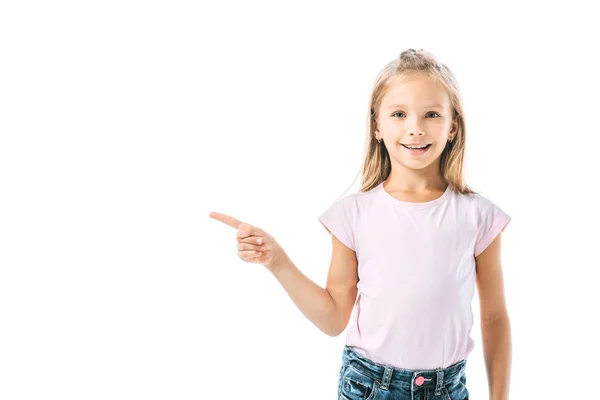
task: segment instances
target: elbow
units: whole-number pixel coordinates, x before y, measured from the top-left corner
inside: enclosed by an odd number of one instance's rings
[[[335,329],[331,327],[319,327],[320,330],[328,336],[332,337],[336,337],[340,335],[339,329]]]
[[[509,317],[507,312],[505,311],[503,312],[498,312],[493,314],[487,315],[483,315],[481,316],[481,320],[480,322],[482,326],[485,325],[495,325],[499,322],[506,322],[510,323]]]
[[[337,337],[343,332],[341,331],[337,330],[335,331],[331,331],[327,333],[328,336],[333,337]]]
[[[337,312],[334,317],[336,323],[329,329],[327,334],[332,337],[336,337],[341,335],[345,330],[348,324],[348,318],[342,318]]]
[[[339,336],[344,332],[345,328],[345,326],[339,327],[341,326],[338,326],[333,329],[328,330],[328,332],[324,332],[329,336],[333,337],[337,337]]]
[[[321,331],[327,335],[331,337],[336,337],[340,335],[343,331],[345,329],[340,329],[340,326],[338,325],[336,326],[328,326],[321,328]]]

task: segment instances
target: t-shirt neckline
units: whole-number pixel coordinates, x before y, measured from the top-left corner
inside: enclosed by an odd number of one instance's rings
[[[377,187],[383,196],[393,203],[404,207],[416,209],[428,208],[433,207],[445,201],[450,195],[452,189],[450,184],[448,183],[447,187],[443,194],[439,197],[435,199],[425,202],[414,202],[404,201],[396,198],[386,191],[383,185],[383,181]]]

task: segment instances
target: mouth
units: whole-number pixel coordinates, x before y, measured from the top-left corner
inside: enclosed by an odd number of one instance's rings
[[[412,148],[405,146],[407,145],[402,144],[402,148],[403,147],[407,150],[409,154],[414,155],[421,155],[427,152],[428,150],[431,146],[431,144],[429,144],[422,148]]]

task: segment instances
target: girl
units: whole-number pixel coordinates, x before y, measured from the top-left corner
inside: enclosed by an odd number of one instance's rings
[[[483,345],[491,400],[507,399],[508,394],[510,355],[510,324],[505,304],[500,255],[500,235],[511,219],[501,208],[466,185],[463,178],[463,162],[466,140],[465,118],[459,89],[451,71],[428,52],[409,49],[385,66],[376,79],[370,98],[365,159],[362,168],[362,187],[359,192],[337,200],[318,218],[332,238],[332,256],[325,289],[320,287],[300,272],[274,238],[263,230],[226,215],[212,212],[210,216],[237,229],[237,250],[241,260],[264,265],[274,275],[303,314],[327,335],[336,336],[345,330],[353,313],[343,352],[338,385],[338,399],[468,399],[465,370],[467,357],[475,345],[470,335],[473,322],[471,302],[477,282],[480,304]]]

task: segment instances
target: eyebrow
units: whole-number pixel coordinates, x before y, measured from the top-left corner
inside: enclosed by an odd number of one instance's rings
[[[438,103],[434,103],[432,104],[426,105],[425,108],[442,108],[444,107],[440,104]],[[402,104],[393,104],[389,106],[388,109],[390,109],[398,107],[402,108],[406,108],[406,105]]]

